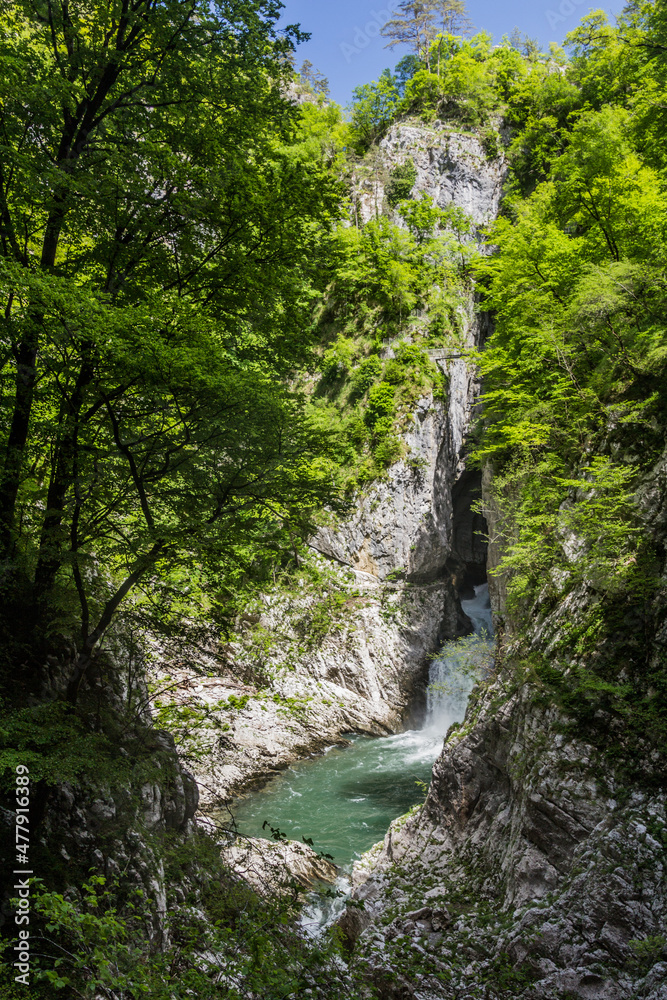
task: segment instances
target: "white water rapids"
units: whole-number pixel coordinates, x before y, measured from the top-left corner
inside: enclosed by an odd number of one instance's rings
[[[324,755],[297,763],[237,804],[235,811],[238,832],[247,836],[266,837],[265,821],[278,828],[291,840],[313,839],[316,850],[330,854],[344,874],[363,853],[383,838],[391,822],[421,800],[450,725],[464,720],[468,698],[475,682],[489,671],[493,659],[492,621],[487,584],[474,587],[474,596],[460,602],[474,629],[473,635],[446,643],[431,665],[424,727],[385,738],[354,737],[348,747],[331,747]],[[336,881],[341,896],[334,900],[315,897],[304,913],[304,928],[316,934],[339,916],[351,887],[346,873]]]
[[[435,731],[444,735],[452,724],[463,721],[469,696],[475,683],[488,672],[492,665],[494,647],[492,614],[487,583],[474,587],[474,597],[461,600],[462,609],[473,624],[473,634],[467,637],[446,643],[438,656],[431,664],[427,697],[427,714],[424,729],[425,734]]]

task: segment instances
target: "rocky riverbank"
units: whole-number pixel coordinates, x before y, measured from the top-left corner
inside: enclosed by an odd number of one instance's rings
[[[464,724],[449,732],[424,805],[394,822],[385,839],[356,866],[354,900],[341,923],[358,962],[367,963],[374,976],[388,983],[384,996],[428,1000],[519,995],[527,1000],[566,998],[581,1000],[664,1000],[667,996],[667,804],[656,751],[640,740],[633,752],[639,765],[596,740],[595,746],[576,734],[575,705],[567,711],[533,666],[536,651],[555,648],[567,622],[582,616],[594,595],[584,588],[561,604],[536,616],[531,635],[514,636],[510,628],[501,629],[497,672],[473,693]],[[664,553],[665,527],[664,456],[638,492],[646,534]],[[502,625],[506,611],[506,581],[496,576],[490,581],[496,621]],[[650,656],[664,657],[665,625],[650,636]],[[490,564],[498,566],[497,524],[489,501],[491,529]],[[619,720],[609,713],[606,724],[621,733]],[[613,656],[615,647],[608,643],[605,653]]]

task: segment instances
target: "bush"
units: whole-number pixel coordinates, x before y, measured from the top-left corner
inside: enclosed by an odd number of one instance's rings
[[[442,97],[442,83],[438,76],[424,69],[418,71],[406,85],[404,103],[406,110],[417,110],[428,119],[432,119],[435,115]]]
[[[411,366],[422,368],[430,364],[429,358],[425,351],[421,349],[418,345],[401,342],[396,349],[395,354],[396,361],[401,365],[406,367]]]
[[[345,375],[352,367],[355,348],[354,341],[339,335],[334,344],[325,352],[321,367],[323,378],[326,382],[331,382]]]
[[[394,120],[400,100],[393,77],[386,70],[378,80],[358,87],[354,90],[350,131],[353,144],[358,152],[363,153],[375,141],[381,137]]]
[[[387,468],[399,460],[403,452],[403,445],[401,440],[393,433],[382,439],[377,445],[374,451],[374,456],[378,465],[382,467]]]
[[[398,164],[391,170],[386,192],[387,201],[393,209],[402,201],[410,198],[414,186],[417,178],[417,171],[413,160],[410,158],[402,164]]]
[[[366,423],[372,430],[377,431],[378,423],[382,418],[392,418],[395,407],[394,389],[390,385],[383,383],[371,387],[369,394],[369,400],[364,419]]]
[[[398,386],[405,380],[406,372],[404,368],[395,360],[390,360],[385,363],[383,374],[383,381],[390,385]]]
[[[351,381],[353,395],[358,397],[364,395],[367,390],[379,379],[382,373],[382,364],[379,358],[375,354],[361,362],[352,374]]]

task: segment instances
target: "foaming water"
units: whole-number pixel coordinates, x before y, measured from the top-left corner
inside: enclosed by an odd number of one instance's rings
[[[475,628],[472,636],[446,644],[431,666],[426,720],[423,728],[384,738],[353,736],[348,747],[330,747],[323,755],[303,760],[271,779],[265,787],[238,801],[234,810],[238,831],[245,836],[265,838],[271,834],[266,825],[279,829],[289,840],[313,839],[315,850],[332,855],[335,863],[342,871],[337,889],[347,895],[349,883],[345,875],[360,856],[384,838],[390,823],[424,798],[424,786],[430,782],[432,767],[440,752],[444,736],[453,723],[463,721],[469,695],[476,680],[490,669],[493,653],[493,628],[487,585],[475,587],[475,597],[460,602]],[[316,898],[303,917],[306,930],[329,924],[341,910],[342,902]]]
[[[262,789],[239,801],[234,809],[238,831],[247,836],[267,837],[266,822],[293,840],[313,839],[316,850],[332,854],[338,867],[347,868],[375,843],[383,838],[392,820],[404,813],[423,797],[423,783],[430,781],[431,768],[441,748],[443,734],[430,730],[406,732],[385,738],[353,736],[348,747],[332,747],[324,755],[300,761],[275,777]]]
[[[425,729],[445,733],[452,724],[463,720],[470,694],[475,683],[488,672],[492,664],[494,648],[492,613],[487,583],[474,587],[474,597],[461,600],[461,607],[473,624],[473,634],[467,637],[446,643],[438,656],[433,662],[430,670]]]

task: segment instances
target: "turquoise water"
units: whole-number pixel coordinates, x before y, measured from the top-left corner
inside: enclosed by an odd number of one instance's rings
[[[486,584],[475,588],[475,596],[460,603],[473,624],[474,635],[468,639],[447,643],[431,667],[427,717],[423,729],[383,738],[353,737],[349,747],[332,747],[323,755],[301,761],[275,777],[263,788],[236,802],[234,810],[238,831],[245,836],[270,838],[272,826],[291,840],[312,839],[316,851],[332,855],[336,865],[348,871],[355,860],[384,837],[391,822],[426,797],[418,782],[429,784],[433,764],[441,751],[444,737],[451,724],[463,720],[469,695],[476,678],[489,670],[493,649],[491,612]]]
[[[248,836],[270,838],[271,831],[262,827],[265,821],[292,840],[313,839],[315,850],[333,855],[335,865],[346,868],[385,835],[391,822],[424,798],[424,790],[417,785],[417,781],[429,783],[433,764],[442,746],[442,733],[408,732],[387,738],[352,737],[350,747],[332,747],[322,756],[302,761],[276,776],[264,789],[250,794],[236,803],[234,812],[239,833]]]

